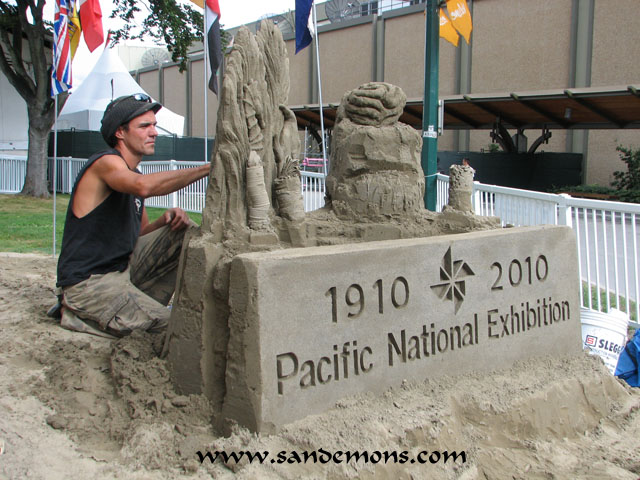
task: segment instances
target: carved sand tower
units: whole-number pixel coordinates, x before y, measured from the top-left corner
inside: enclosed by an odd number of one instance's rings
[[[420,165],[421,135],[399,121],[407,98],[400,88],[386,83],[368,83],[344,94],[334,130],[325,208],[304,215],[299,170],[295,157],[301,151],[295,117],[288,108],[289,78],[287,54],[280,30],[265,20],[255,36],[242,27],[226,60],[213,156],[202,226],[187,232],[165,349],[175,387],[183,394],[204,393],[212,403],[216,424],[226,428],[236,423],[261,432],[273,432],[286,423],[330,407],[344,395],[383,390],[405,379],[424,380],[425,376],[493,367],[495,352],[505,352],[498,361],[505,365],[531,354],[533,343],[546,352],[579,351],[579,342],[568,348],[567,340],[579,335],[577,285],[565,286],[578,270],[571,249],[575,247],[571,229],[499,230],[500,219],[474,216],[471,201],[473,171],[463,166],[451,169],[450,203],[440,215],[423,209],[424,175]],[[499,327],[498,316],[521,319],[509,327],[507,337]],[[553,341],[544,343],[548,331]]]
[[[219,109],[215,145],[202,226],[191,231],[185,243],[171,321],[165,345],[165,351],[176,384],[183,393],[205,393],[219,408],[225,392],[225,376],[228,336],[228,281],[230,260],[239,253],[280,248],[279,243],[302,246],[304,217],[299,172],[294,156],[300,151],[295,115],[287,108],[289,89],[288,59],[280,30],[270,22],[263,22],[259,32],[254,36],[244,27],[235,37],[233,49],[227,58]]]

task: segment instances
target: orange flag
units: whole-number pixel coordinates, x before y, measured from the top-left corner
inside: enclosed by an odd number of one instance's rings
[[[457,32],[453,26],[452,26],[451,22],[446,14],[443,9],[440,9],[440,18],[439,35],[443,38],[448,41],[452,44],[457,47],[459,42],[459,36]]]
[[[472,29],[472,19],[466,0],[447,0],[447,9],[453,26],[465,39],[468,44],[469,42],[470,36]]]

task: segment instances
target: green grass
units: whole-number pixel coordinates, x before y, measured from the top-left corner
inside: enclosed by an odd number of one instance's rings
[[[19,195],[0,195],[0,251],[5,252],[30,253],[40,253],[51,254],[53,250],[53,198],[42,199]],[[57,195],[56,202],[56,254],[60,252],[65,217],[70,195]],[[165,210],[160,208],[147,208],[150,223],[158,218]],[[201,225],[201,214],[189,212],[189,216],[196,224]]]
[[[609,300],[610,308],[616,308],[621,311],[626,312],[626,298],[620,298],[620,303],[618,304],[615,292],[609,292]],[[636,314],[636,302],[632,300],[630,303],[629,307],[630,320],[636,322],[638,321]],[[583,307],[588,307],[588,301],[589,295],[587,282],[582,282],[583,296]],[[597,310],[598,300],[598,293],[597,289],[592,287],[591,292],[591,303],[593,308]],[[600,303],[602,306],[606,306],[606,289],[600,289],[599,296],[600,294]]]

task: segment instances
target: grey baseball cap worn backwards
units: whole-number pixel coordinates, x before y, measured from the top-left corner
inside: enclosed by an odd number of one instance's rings
[[[115,133],[119,127],[125,124],[134,118],[151,110],[156,113],[162,108],[162,104],[153,101],[148,95],[141,93],[130,95],[119,97],[111,101],[106,108],[102,120],[102,125],[100,130],[104,140],[110,147],[114,147],[116,143]]]

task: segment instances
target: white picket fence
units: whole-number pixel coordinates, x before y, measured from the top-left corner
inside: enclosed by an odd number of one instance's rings
[[[637,328],[640,317],[640,290],[638,248],[640,229],[640,204],[573,198],[565,194],[549,194],[483,184],[474,182],[473,206],[476,214],[500,217],[503,225],[523,226],[547,224],[571,226],[576,234],[580,275],[584,287],[581,293],[582,304],[590,309],[607,312],[612,307],[624,311],[634,319]],[[437,212],[448,202],[448,176],[437,174]]]
[[[183,189],[168,195],[148,198],[145,202],[145,206],[163,208],[178,207],[191,212],[201,212],[204,207],[208,178],[205,177]],[[26,173],[26,157],[22,156],[2,155],[0,159],[0,193],[19,193],[23,186]],[[324,175],[316,172],[302,172],[301,192],[303,196],[305,211],[311,211],[320,208],[324,205],[325,188]],[[72,158],[67,157],[56,159],[57,193],[70,193],[77,175],[87,159]],[[140,164],[139,168],[143,174],[194,167],[202,162],[171,161],[147,161]],[[49,171],[53,173],[53,158],[49,157]]]
[[[580,273],[585,288],[581,293],[584,305],[595,310],[607,311],[611,308],[617,308],[627,313],[637,322],[640,317],[640,272],[638,254],[640,205],[617,202],[577,199],[569,196],[542,193],[483,184],[476,182],[474,186],[473,203],[476,214],[500,217],[503,225],[521,226],[547,224],[571,226],[576,234]],[[201,212],[204,206],[208,178],[205,178],[180,191],[169,195],[147,199],[146,206],[165,208],[178,206],[188,211]],[[26,172],[26,157],[2,156],[0,160],[0,193],[16,193],[21,190]],[[323,207],[326,189],[323,173],[303,172],[301,185],[305,211],[311,211]],[[57,192],[70,193],[75,178],[85,159],[59,158],[57,166]],[[143,173],[180,169],[198,165],[193,162],[181,162],[171,161],[143,162],[140,167]],[[448,202],[448,176],[437,174],[437,212]]]

